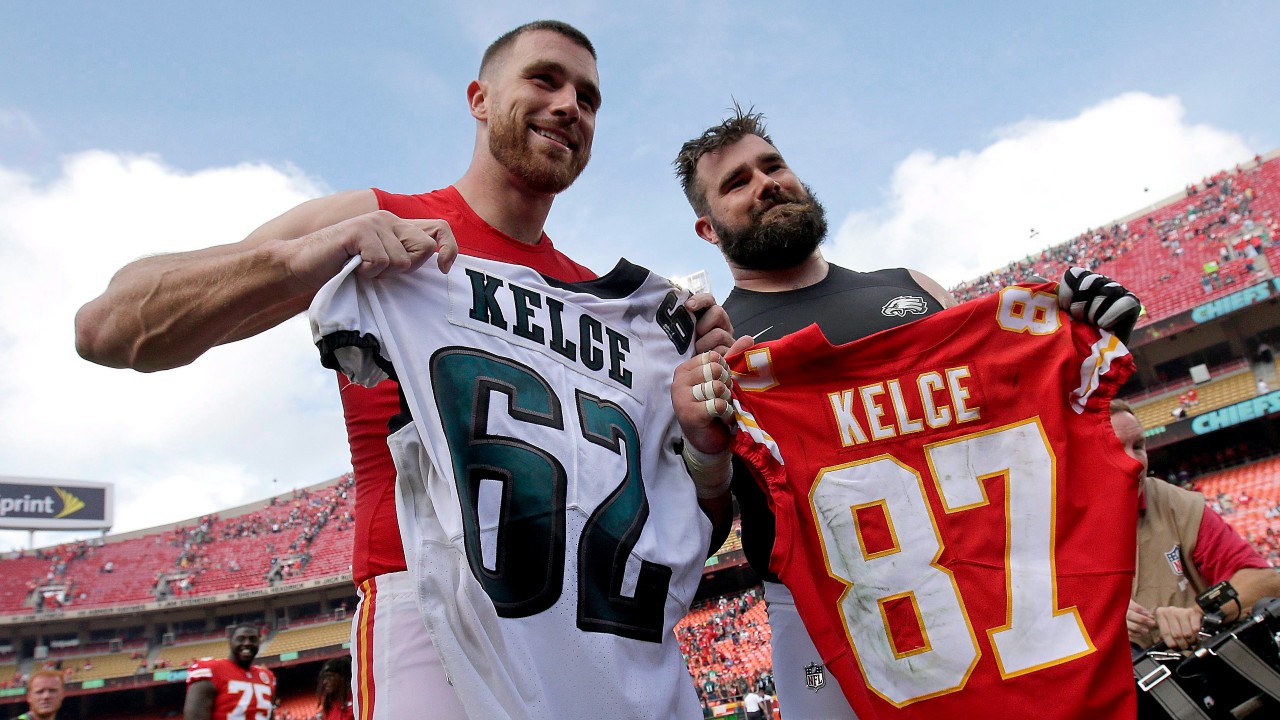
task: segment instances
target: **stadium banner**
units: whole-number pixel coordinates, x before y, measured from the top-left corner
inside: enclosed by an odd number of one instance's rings
[[[1221,408],[1200,414],[1190,419],[1193,432],[1197,435],[1202,435],[1253,420],[1280,413],[1280,389]]]
[[[1196,325],[1216,320],[1237,311],[1275,298],[1280,297],[1280,277],[1275,277],[1204,303],[1178,314],[1136,329],[1132,334],[1127,346],[1134,348],[1187,329]]]
[[[74,480],[55,480],[36,478],[0,476],[0,529],[48,530],[109,529],[113,523],[113,484]]]
[[[1208,411],[1183,420],[1147,429],[1144,433],[1147,447],[1153,449],[1264,417],[1280,414],[1280,390],[1276,390],[1220,408]]]
[[[1147,428],[1144,432],[1147,449],[1153,449],[1173,444],[1193,437],[1197,434],[1191,429],[1191,419],[1185,419],[1163,425]]]

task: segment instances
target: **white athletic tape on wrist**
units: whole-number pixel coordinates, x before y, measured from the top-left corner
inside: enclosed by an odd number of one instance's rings
[[[732,453],[728,450],[714,454],[703,453],[695,448],[686,440],[683,445],[682,454],[687,470],[694,482],[696,494],[699,499],[711,499],[719,497],[728,491],[732,479],[731,464]]]

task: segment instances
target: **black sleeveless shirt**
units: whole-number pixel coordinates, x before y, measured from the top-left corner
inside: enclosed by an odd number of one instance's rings
[[[795,290],[776,292],[760,292],[734,288],[723,304],[737,335],[762,333],[761,341],[775,340],[816,323],[832,344],[841,345],[910,322],[943,309],[941,304],[915,281],[907,269],[895,268],[863,273],[830,264],[827,276],[816,284]],[[775,538],[775,521],[763,491],[756,483],[747,467],[736,461],[731,489],[738,502],[741,521],[743,551],[749,564],[762,579],[774,582],[781,581],[767,569]]]

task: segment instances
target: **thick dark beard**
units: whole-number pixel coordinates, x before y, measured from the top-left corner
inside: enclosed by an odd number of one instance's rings
[[[825,239],[828,228],[824,208],[808,185],[803,185],[807,197],[802,198],[779,196],[779,203],[753,215],[748,226],[740,230],[730,230],[711,216],[710,222],[720,240],[720,249],[727,259],[736,266],[746,269],[768,271],[794,268],[808,258]],[[783,205],[787,206],[767,222],[763,218],[767,213]]]
[[[573,150],[569,164],[551,162],[547,159],[535,157],[536,151],[529,146],[527,134],[529,128],[509,117],[499,116],[491,120],[489,130],[489,149],[492,155],[510,172],[517,177],[532,191],[556,195],[568,188],[583,171],[590,157],[589,151]]]

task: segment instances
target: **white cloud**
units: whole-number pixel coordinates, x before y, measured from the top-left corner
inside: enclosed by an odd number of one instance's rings
[[[940,157],[926,150],[915,151],[896,167],[883,206],[850,214],[841,224],[829,254],[834,261],[860,270],[899,265],[919,269],[947,286],[985,274],[1023,256],[1068,239],[1087,229],[1126,216],[1183,189],[1186,184],[1254,155],[1239,135],[1208,126],[1188,124],[1182,102],[1176,97],[1156,97],[1142,93],[1128,93],[1105,101],[1066,120],[1028,120],[997,130],[993,143],[977,151]]]
[[[46,184],[0,166],[0,261],[6,269],[0,302],[0,474],[107,481],[117,484],[116,532],[187,518],[333,477],[347,469],[348,455],[334,375],[321,368],[304,318],[296,318],[258,337],[212,350],[189,367],[153,374],[103,368],[80,359],[74,350],[73,317],[80,305],[102,292],[114,271],[142,255],[193,249],[239,240],[263,221],[324,190],[296,170],[249,164],[184,174],[153,158],[92,151],[66,158],[58,177]],[[0,548],[25,544],[25,536],[11,532],[0,537]]]

